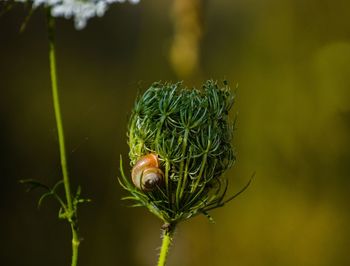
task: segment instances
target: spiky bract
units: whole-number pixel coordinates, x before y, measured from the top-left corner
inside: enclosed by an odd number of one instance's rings
[[[230,121],[228,114],[234,102],[234,96],[226,82],[221,88],[215,81],[207,81],[203,86],[202,90],[184,88],[181,83],[154,83],[136,102],[130,120],[128,133],[130,150],[129,155],[132,167],[144,154],[154,153],[158,155],[160,162],[160,166],[164,173],[164,185],[157,187],[153,192],[145,192],[138,189],[130,182],[130,178],[126,177],[121,167],[123,179],[120,184],[132,194],[127,198],[137,201],[136,206],[145,206],[164,221],[170,224],[186,219],[198,214],[202,213],[208,216],[207,211],[221,206],[226,202],[224,198],[227,187],[227,181],[221,176],[231,166],[235,159],[231,143],[233,132],[233,125]]]

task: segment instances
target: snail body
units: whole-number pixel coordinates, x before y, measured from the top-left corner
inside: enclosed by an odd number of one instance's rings
[[[156,154],[151,153],[141,157],[136,163],[132,169],[132,173],[131,174],[134,185],[138,188],[146,192],[152,191],[152,190],[161,185],[164,179],[164,175],[162,170],[160,169],[158,157]]]

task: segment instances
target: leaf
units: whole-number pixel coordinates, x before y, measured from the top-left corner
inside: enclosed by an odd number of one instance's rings
[[[85,203],[93,201],[92,200],[88,198],[80,198],[78,201],[78,203]]]
[[[50,190],[49,192],[44,193],[40,198],[37,205],[37,207],[39,210],[44,199],[50,196],[53,196],[53,194]]]
[[[209,222],[214,224],[215,222],[215,220],[211,217],[213,216],[210,216],[208,212],[204,211],[202,213],[209,221]]]
[[[241,194],[248,188],[252,181],[252,180],[255,176],[255,172],[254,172],[249,180],[245,186],[239,191],[232,196],[227,199],[226,200],[217,202],[217,204],[211,207],[206,208],[205,207],[203,211],[207,212],[214,209],[221,207],[228,203],[237,197]],[[211,206],[213,204],[211,204],[207,206]]]
[[[133,207],[131,208],[138,207],[143,207],[144,205],[140,203],[136,203],[131,205],[128,207]]]
[[[128,187],[125,185],[124,184],[120,178],[119,177],[117,178],[119,183],[122,188],[128,191],[129,191]]]
[[[77,188],[76,194],[75,197],[78,198],[80,197],[81,193],[81,188],[80,184]]]
[[[66,219],[67,218],[66,213],[66,212],[61,206],[58,213],[59,220],[60,219]]]
[[[80,198],[81,194],[81,186],[78,186],[76,193],[76,196],[75,194],[73,201],[74,208],[75,212],[77,209],[77,205],[81,203],[84,203],[91,202],[91,199],[87,198]]]
[[[127,197],[122,197],[122,200],[138,200],[138,198],[133,196],[125,196]]]
[[[252,181],[255,176],[256,173],[254,172],[251,177],[247,183],[242,189],[232,196],[223,202],[223,204],[225,204],[229,202],[237,197],[245,191],[250,185]]]
[[[43,201],[43,200],[49,196],[53,196],[59,203],[62,206],[60,207],[66,208],[66,206],[64,202],[61,198],[56,192],[57,188],[62,184],[63,184],[63,180],[58,181],[54,186],[52,189],[48,186],[43,184],[39,181],[32,179],[26,179],[24,180],[19,180],[20,183],[25,185],[28,186],[27,191],[28,192],[38,188],[42,188],[46,190],[46,192],[39,198],[37,206],[40,208]]]
[[[39,188],[43,188],[49,191],[50,191],[50,188],[47,186],[43,184],[39,181],[32,179],[21,179],[23,180],[19,180],[19,183],[23,184],[29,187],[27,189],[26,191],[29,192],[35,189]]]
[[[127,189],[128,190],[130,191],[133,190],[133,186],[130,181],[126,178],[123,168],[122,154],[121,156],[120,154],[120,171],[122,178],[123,184]]]
[[[59,186],[63,184],[64,183],[63,180],[61,180],[57,182],[52,189],[53,192],[55,192]]]

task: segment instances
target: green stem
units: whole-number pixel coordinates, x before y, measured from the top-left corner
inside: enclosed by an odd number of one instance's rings
[[[183,180],[187,173],[184,173],[184,165],[186,158],[183,158],[183,159],[180,164],[179,174],[179,178],[176,191],[176,201],[177,207],[179,210],[180,206],[180,203],[182,196],[181,192],[183,188]],[[182,154],[186,154],[187,144],[189,132],[189,129],[187,128],[186,127],[183,140],[182,153]]]
[[[72,261],[71,266],[76,266],[78,258],[78,248],[80,243],[76,221],[76,214],[73,205],[70,186],[66,155],[65,142],[63,126],[61,114],[59,98],[57,80],[56,62],[55,43],[55,21],[51,14],[48,8],[48,28],[49,50],[50,71],[52,92],[53,102],[57,129],[61,164],[64,185],[67,204],[68,220],[71,224],[72,236]]]
[[[170,163],[168,159],[166,159],[165,164],[165,182],[167,194],[167,196],[169,200],[169,207],[171,210],[172,206],[172,202],[171,187],[171,183],[169,179],[170,179],[169,173],[170,169]]]
[[[208,142],[208,145],[204,155],[203,158],[199,174],[198,175],[197,179],[194,185],[191,189],[191,193],[193,193],[197,188],[199,184],[203,174],[207,160],[207,158],[211,143],[210,139]]]
[[[163,234],[162,243],[161,249],[158,262],[158,266],[165,266],[166,264],[168,254],[170,246],[173,240],[175,225],[167,225],[165,229],[162,230],[164,230]]]
[[[71,266],[75,266],[77,265],[78,257],[78,251],[80,243],[78,232],[74,226],[75,225],[71,224],[72,234],[73,235],[72,240],[72,259]]]

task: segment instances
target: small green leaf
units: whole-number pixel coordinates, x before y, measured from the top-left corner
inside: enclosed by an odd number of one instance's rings
[[[29,192],[33,190],[38,188],[42,188],[47,190],[50,191],[50,188],[47,186],[43,184],[39,181],[32,179],[21,179],[23,180],[19,180],[19,183],[23,184],[27,186],[27,190],[25,191]]]
[[[64,183],[63,180],[61,180],[57,182],[52,189],[53,193],[54,192],[58,189],[58,187]]]
[[[88,198],[81,198],[77,200],[77,203],[85,203],[93,201],[92,200]]]
[[[81,188],[80,184],[77,188],[76,194],[75,197],[78,198],[80,197],[81,193]]]
[[[250,185],[252,181],[255,176],[256,173],[254,172],[251,177],[247,183],[242,189],[232,196],[223,202],[223,204],[225,204],[229,202],[238,196],[246,190]]]
[[[39,199],[37,206],[37,207],[39,210],[44,199],[50,196],[53,196],[53,194],[50,190],[49,192],[44,193]]]
[[[61,219],[65,219],[66,217],[66,212],[65,211],[61,206],[58,213],[58,217]]]

